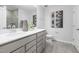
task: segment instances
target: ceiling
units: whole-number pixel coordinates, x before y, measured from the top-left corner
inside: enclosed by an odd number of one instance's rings
[[[7,8],[10,10],[14,10],[19,8],[30,11],[36,11],[36,7],[33,5],[7,5]]]

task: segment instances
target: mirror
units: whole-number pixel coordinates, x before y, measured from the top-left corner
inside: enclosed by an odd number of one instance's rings
[[[11,27],[11,29],[14,25],[15,28],[18,28],[18,8],[15,8],[11,6],[7,6],[7,22],[6,20],[7,24],[6,24],[8,29],[9,28]]]
[[[7,18],[6,23],[6,27],[9,28],[21,28],[22,21],[21,23],[22,20],[27,20],[28,24],[28,27],[36,27],[36,20],[37,20],[36,16],[37,14],[36,13],[37,11],[35,6],[31,5],[8,5],[7,8],[7,16],[6,20]]]

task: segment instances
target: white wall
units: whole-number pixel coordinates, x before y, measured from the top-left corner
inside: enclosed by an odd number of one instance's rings
[[[45,26],[45,19],[44,14],[45,16],[44,11],[45,11],[43,7],[39,6],[37,6],[37,28],[44,28]]]
[[[73,42],[73,38],[72,35],[73,37],[72,33],[73,35],[72,30],[72,25],[73,15],[72,6],[62,6],[64,5],[60,6],[51,6],[53,5],[50,6],[46,8],[45,9],[45,26],[47,30],[48,34],[50,34],[56,37],[56,39],[60,41]],[[51,28],[51,14],[54,10],[55,12],[57,10],[63,10],[63,28],[62,29],[58,28],[60,29],[55,28]]]
[[[29,12],[22,9],[19,9],[19,20],[29,20]]]
[[[0,29],[4,29],[2,28],[6,27],[6,6],[0,6]]]
[[[79,28],[79,5],[77,5],[73,7],[73,13],[74,11],[73,16],[73,26],[75,26]]]

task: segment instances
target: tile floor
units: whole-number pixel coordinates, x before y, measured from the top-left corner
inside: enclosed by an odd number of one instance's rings
[[[76,47],[71,44],[61,42],[53,40],[46,40],[46,48],[44,52],[45,53],[78,53],[77,49],[75,48]]]

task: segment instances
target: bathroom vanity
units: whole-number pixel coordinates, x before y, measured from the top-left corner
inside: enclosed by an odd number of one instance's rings
[[[44,29],[34,29],[36,30],[27,31],[23,32],[25,31],[12,33],[8,33],[1,35],[0,36],[0,53],[40,53],[45,49],[46,41],[46,30]]]

